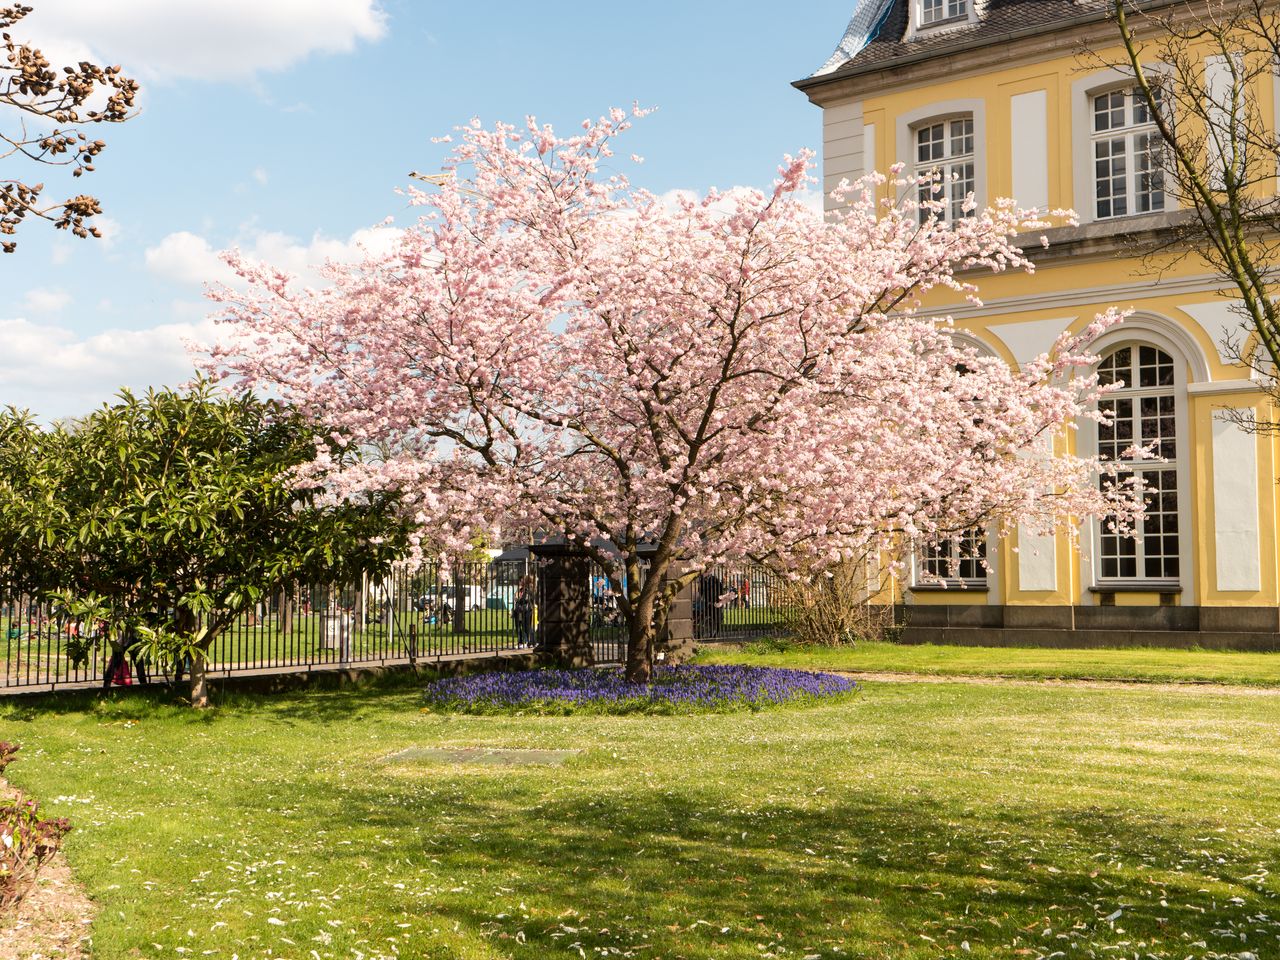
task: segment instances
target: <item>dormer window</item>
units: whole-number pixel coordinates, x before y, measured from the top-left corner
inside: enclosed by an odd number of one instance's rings
[[[918,27],[923,28],[962,19],[968,19],[970,4],[970,0],[918,0],[919,4]]]

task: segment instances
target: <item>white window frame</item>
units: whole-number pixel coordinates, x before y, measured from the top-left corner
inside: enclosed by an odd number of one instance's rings
[[[964,207],[968,194],[975,191],[977,165],[975,124],[971,114],[957,114],[951,116],[932,118],[914,126],[912,132],[913,175],[917,177],[936,174],[936,193],[928,186],[919,187],[921,200],[945,198],[945,207],[935,215],[940,219],[950,223],[974,215],[975,208],[966,212]],[[920,152],[925,145],[921,139],[925,133],[937,129],[941,131],[940,139],[931,142],[942,148],[937,156],[921,159]],[[958,137],[962,144],[967,139],[969,150],[956,152],[956,144]],[[921,223],[935,212],[922,208],[920,212]],[[970,177],[956,176],[966,165],[970,171]]]
[[[1109,586],[1132,590],[1148,586],[1154,593],[1176,585],[1186,597],[1194,597],[1196,541],[1192,520],[1194,493],[1191,469],[1193,459],[1189,415],[1189,383],[1208,380],[1208,368],[1203,352],[1187,332],[1172,321],[1156,315],[1139,314],[1132,317],[1090,344],[1089,351],[1103,358],[1122,346],[1156,346],[1174,359],[1175,435],[1179,440],[1178,458],[1175,463],[1178,490],[1179,574],[1177,578],[1150,580],[1143,578],[1128,580],[1103,579],[1100,575],[1101,533],[1099,520],[1087,521],[1081,528],[1082,542],[1088,545],[1088,562],[1082,564],[1079,600],[1085,604],[1097,604],[1097,592],[1106,592]],[[1078,448],[1081,456],[1092,457],[1098,455],[1098,425],[1093,420],[1085,419],[1079,423]]]
[[[1135,340],[1115,345],[1108,350],[1099,368],[1124,351],[1128,351],[1126,387],[1104,397],[1100,404],[1116,408],[1127,407],[1127,413],[1114,415],[1112,427],[1125,426],[1128,437],[1111,439],[1108,459],[1118,463],[1126,473],[1147,479],[1148,501],[1164,492],[1160,484],[1165,476],[1172,474],[1178,529],[1173,535],[1178,548],[1174,554],[1156,554],[1177,560],[1178,574],[1148,573],[1147,562],[1153,553],[1151,535],[1168,536],[1166,531],[1146,531],[1147,537],[1120,537],[1119,541],[1131,543],[1134,572],[1128,575],[1119,570],[1109,576],[1106,572],[1108,558],[1105,543],[1117,535],[1103,528],[1099,529],[1098,585],[1144,582],[1176,585],[1180,583],[1182,540],[1187,534],[1180,521],[1181,505],[1188,493],[1179,481],[1179,467],[1186,454],[1187,438],[1177,432],[1179,401],[1185,403],[1185,393],[1180,396],[1177,387],[1177,361],[1171,353],[1156,344]],[[1168,358],[1169,383],[1141,384],[1143,361],[1152,353]],[[1155,414],[1157,429],[1154,437],[1142,436],[1143,400],[1167,401],[1173,410],[1165,417],[1158,408]],[[1149,443],[1159,443],[1155,455],[1161,460],[1145,461],[1123,457],[1125,447],[1140,447]],[[1166,418],[1173,420],[1173,437],[1161,437],[1160,425]],[[1145,528],[1155,516],[1163,514],[1158,504],[1152,504],[1155,508],[1142,520]],[[1135,370],[1138,382],[1131,382]],[[1100,438],[1103,427],[1097,427]],[[1117,567],[1123,561],[1117,556]]]
[[[1094,161],[1092,203],[1094,220],[1115,219],[1165,212],[1168,194],[1164,188],[1164,170],[1153,170],[1151,144],[1160,144],[1160,135],[1147,110],[1146,102],[1133,86],[1123,86],[1093,92],[1089,98],[1091,113],[1091,155]],[[1104,160],[1098,150],[1104,145],[1113,149],[1118,145],[1119,153],[1113,152],[1105,161],[1112,164],[1118,159],[1124,168],[1118,177],[1113,173],[1105,178],[1099,176],[1098,167]],[[1105,199],[1100,188],[1105,179],[1110,187],[1119,181],[1122,190],[1118,193],[1111,192]],[[1146,183],[1147,190],[1142,190],[1144,177],[1160,179],[1159,189],[1154,189],[1149,178]],[[1101,117],[1106,117],[1109,125],[1099,130],[1098,123]],[[1140,198],[1147,196],[1148,209],[1140,209]],[[1104,203],[1109,205],[1109,211],[1104,213],[1099,209]],[[1105,99],[1104,110],[1098,110]],[[1124,209],[1117,212],[1116,207],[1122,205]]]
[[[1081,223],[1118,222],[1137,217],[1165,217],[1178,208],[1175,197],[1165,188],[1163,210],[1138,212],[1132,208],[1134,201],[1133,185],[1136,180],[1136,171],[1132,156],[1132,142],[1130,138],[1126,147],[1126,192],[1131,208],[1123,215],[1098,216],[1095,165],[1095,143],[1106,135],[1094,136],[1094,103],[1097,96],[1120,90],[1132,89],[1135,82],[1132,74],[1116,69],[1108,69],[1077,79],[1072,85],[1072,121],[1073,207]],[[1167,71],[1163,64],[1143,65],[1149,77],[1156,77]],[[1139,128],[1127,127],[1123,131],[1129,138]],[[1140,129],[1154,131],[1154,125]]]
[[[911,0],[909,7],[910,13],[908,30],[905,39],[910,40],[923,35],[931,35],[975,23],[978,19],[978,0],[941,0],[940,7],[943,15],[926,21],[925,17],[926,13],[925,0]]]
[[[976,208],[980,211],[987,203],[986,101],[979,99],[958,99],[933,103],[899,114],[895,119],[895,159],[903,163],[908,171],[915,172],[917,168],[916,155],[916,131],[942,121],[947,121],[967,116],[972,119],[974,144],[973,159],[974,168],[973,191]],[[942,193],[950,198],[949,184],[943,184]]]
[[[980,530],[984,545],[983,551],[985,563],[981,577],[968,578],[944,576],[941,582],[934,578],[924,576],[922,551],[917,548],[910,550],[910,582],[907,591],[962,593],[966,590],[984,592],[986,605],[999,605],[1002,601],[1001,577],[999,573],[1004,551],[1004,538],[997,535],[996,531],[991,525],[973,529]],[[988,344],[972,333],[959,329],[951,329],[950,336],[966,345],[973,347],[981,357],[999,358],[997,352]]]
[[[951,573],[951,564],[962,549],[954,540],[942,540],[935,546],[941,553],[936,557],[926,556],[925,548],[913,551],[913,587],[927,589],[988,589],[991,577],[993,539],[985,528],[976,528],[961,535],[962,540],[968,537],[981,540],[980,557],[970,555],[960,556],[955,574]],[[945,561],[942,572],[928,572],[927,566],[936,559]],[[975,564],[979,574],[966,576],[962,567]]]

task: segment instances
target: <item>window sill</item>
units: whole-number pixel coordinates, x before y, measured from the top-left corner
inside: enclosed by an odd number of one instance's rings
[[[1088,591],[1095,594],[1108,593],[1141,593],[1180,594],[1183,589],[1180,583],[1165,581],[1148,581],[1128,580],[1130,581],[1102,582],[1089,586]]]
[[[940,583],[923,583],[913,585],[908,589],[912,592],[945,592],[950,591],[979,592],[989,592],[990,588],[986,581],[948,580]]]
[[[933,20],[927,23],[922,23],[917,25],[915,30],[916,36],[921,36],[926,35],[939,28],[954,26],[970,22],[970,18],[967,12],[965,13],[948,17],[944,19]]]
[[[1042,231],[1027,232],[1019,235],[1016,240],[1033,260],[1049,259],[1055,256],[1113,252],[1131,238],[1147,234],[1158,234],[1188,221],[1195,215],[1193,210],[1174,210],[1156,213],[1124,216],[1082,222],[1076,226],[1053,227]],[[1047,249],[1041,246],[1041,237],[1048,241]]]

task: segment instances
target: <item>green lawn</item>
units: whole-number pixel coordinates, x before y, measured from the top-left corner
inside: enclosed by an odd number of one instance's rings
[[[823,707],[695,717],[464,717],[421,713],[416,688],[314,692],[271,698],[239,697],[204,715],[136,696],[92,702],[0,703],[0,736],[26,745],[11,777],[78,825],[67,841],[71,863],[101,909],[94,930],[94,959],[214,956],[220,958],[650,958],[1221,957],[1280,953],[1280,827],[1280,698],[1266,693],[972,685],[870,683],[852,700]],[[408,746],[574,747],[584,752],[563,766],[513,768],[384,763],[383,758]]]
[[[1039,679],[1102,679],[1141,682],[1205,682],[1280,687],[1280,654],[1146,648],[1106,649],[1040,649],[898,644],[865,642],[846,647],[799,647],[765,643],[736,648],[730,646],[705,648],[700,657],[702,662],[764,665],[865,672],[896,672],[950,676],[994,676]]]

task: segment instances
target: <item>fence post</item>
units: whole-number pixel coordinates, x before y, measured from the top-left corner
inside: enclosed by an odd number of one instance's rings
[[[530,547],[531,552],[542,561],[538,573],[538,629],[537,650],[540,659],[559,667],[572,668],[593,666],[594,659],[590,635],[590,565],[588,556],[576,548],[565,544],[541,544]]]

